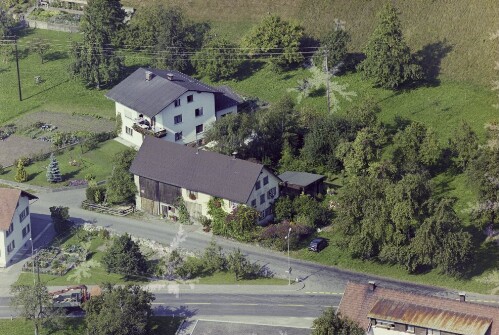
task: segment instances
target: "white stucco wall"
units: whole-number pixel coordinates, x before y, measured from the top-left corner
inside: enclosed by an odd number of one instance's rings
[[[262,172],[258,178],[258,181],[260,181],[260,189],[256,190],[256,185],[253,189],[247,203],[248,206],[253,207],[251,204],[252,200],[256,200],[256,207],[254,207],[257,211],[261,212],[268,208],[273,203],[278,199],[279,195],[279,179],[276,177],[266,169],[264,168]],[[268,195],[268,191],[275,187],[276,191],[276,195],[271,199]],[[260,201],[260,196],[265,194],[265,202],[261,204]],[[264,177],[268,177],[269,181],[267,185],[264,185],[263,182]]]
[[[185,144],[196,141],[196,126],[202,124],[203,124],[203,132],[197,135],[197,140],[204,138],[204,133],[216,119],[215,112],[215,102],[213,93],[189,91],[180,97],[180,106],[175,107],[174,102],[168,106],[156,116],[156,122],[166,128],[176,133],[182,131],[183,139],[176,142]],[[163,139],[171,141],[175,141],[174,134],[169,133]],[[177,124],[174,123],[174,117],[177,115],[182,115],[182,122]],[[203,115],[196,117],[194,112],[198,108],[203,108]],[[193,101],[188,104],[187,99],[189,95],[193,95]]]
[[[180,98],[180,106],[176,107],[174,103],[171,104],[156,115],[156,128],[165,128],[167,131],[167,135],[161,139],[183,144],[189,143],[196,140],[196,126],[203,123],[203,132],[197,135],[198,140],[204,138],[205,132],[216,119],[214,95],[213,93],[190,91],[183,94]],[[141,146],[144,136],[133,129],[133,125],[140,114],[116,101],[116,115],[121,114],[122,126],[120,137],[133,144],[137,147]],[[182,122],[175,125],[174,118],[177,115],[182,115]],[[196,117],[195,112],[197,108],[203,108],[203,115]],[[182,132],[182,139],[175,142],[175,133]],[[192,102],[187,102],[187,98],[190,94],[194,97]],[[132,130],[132,134],[126,133],[126,127]],[[146,115],[145,119],[150,119]]]
[[[21,223],[19,219],[19,214],[26,209],[29,205],[29,198],[24,196],[19,198],[19,204],[13,216],[13,221],[14,229],[11,234],[7,238],[5,230],[0,232],[0,267],[5,267],[9,265],[9,262],[20,249],[25,245],[30,243],[29,239],[31,236],[31,228],[29,233],[23,238],[22,233],[23,228],[31,224],[30,215],[27,215]],[[14,241],[15,247],[9,254],[7,251],[7,246]]]

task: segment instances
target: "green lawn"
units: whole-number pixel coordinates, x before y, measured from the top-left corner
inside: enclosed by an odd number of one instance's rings
[[[107,179],[113,170],[109,160],[117,153],[125,149],[127,147],[114,140],[110,140],[101,143],[97,149],[87,152],[82,153],[82,148],[78,145],[71,150],[67,150],[63,153],[56,156],[63,177],[63,181],[55,184],[47,182],[46,177],[46,169],[51,159],[43,161],[36,162],[26,168],[29,178],[27,183],[40,186],[61,187],[66,185],[69,180],[78,179],[84,179],[85,175],[90,173],[96,176],[96,180],[99,181]],[[7,169],[1,177],[3,179],[14,181],[16,170],[16,166]],[[73,160],[79,162],[80,166],[72,166],[68,163]]]
[[[0,319],[0,335],[21,335],[32,334],[34,330],[32,322],[17,318],[13,320],[7,319]],[[178,328],[183,318],[175,317],[165,317],[153,316],[151,319],[151,324],[152,330],[151,335],[174,335]],[[42,329],[40,335],[86,335],[84,319],[80,318],[68,318],[64,320],[64,330],[53,331],[46,329]]]
[[[318,235],[329,239],[329,246],[324,249],[319,253],[308,251],[306,248],[291,252],[293,257],[328,265],[374,275],[423,284],[451,288],[457,290],[490,294],[496,291],[499,287],[499,276],[495,278],[497,270],[497,262],[499,251],[499,247],[490,245],[483,246],[479,254],[478,261],[484,264],[479,266],[480,270],[476,275],[469,279],[460,280],[449,276],[440,274],[435,270],[426,273],[415,275],[408,274],[406,270],[399,266],[382,264],[374,262],[361,260],[352,258],[347,252],[336,245],[340,237],[330,232],[323,232]],[[482,257],[489,257],[489,260],[479,259]]]
[[[9,120],[22,114],[34,111],[45,110],[56,112],[97,114],[106,117],[114,117],[114,106],[113,102],[104,97],[105,91],[85,88],[80,82],[70,79],[68,68],[70,62],[67,51],[71,42],[81,39],[81,35],[68,33],[36,29],[30,29],[19,40],[19,50],[21,57],[19,61],[23,100],[19,101],[18,93],[16,63],[12,60],[6,63],[0,60],[0,120],[0,124],[4,123]],[[27,53],[29,42],[36,38],[41,38],[50,42],[51,46],[46,56],[47,60],[42,65],[40,58],[37,54]],[[35,84],[35,76],[40,76],[43,82],[39,84]]]
[[[238,280],[236,281],[233,273],[223,272],[218,272],[210,276],[204,277],[199,278],[198,284],[204,284],[227,285],[288,285],[288,280],[277,278],[263,278],[244,280]]]
[[[347,85],[346,92],[355,92],[356,96],[352,98],[352,102],[347,101],[337,94],[340,108],[339,114],[344,113],[351,104],[355,104],[366,98],[371,98],[378,102],[382,109],[378,119],[389,124],[393,124],[395,117],[399,117],[422,122],[431,127],[436,131],[443,145],[447,143],[447,139],[452,136],[453,130],[461,120],[466,120],[483,140],[485,134],[484,127],[485,123],[498,119],[497,111],[492,105],[498,102],[495,94],[489,88],[471,84],[446,81],[442,81],[439,86],[431,87],[421,87],[407,91],[396,92],[372,87],[370,83],[363,80],[359,73],[351,73],[332,79],[338,84]],[[297,86],[297,81],[310,77],[310,71],[301,68],[277,74],[270,71],[261,63],[253,62],[253,74],[238,81],[227,81],[210,84],[217,85],[226,84],[244,96],[257,97],[272,104],[287,94],[295,98],[298,94],[289,90]],[[327,107],[325,94],[319,94],[318,96],[308,97],[302,100],[298,107],[300,109],[312,109],[326,113]],[[209,82],[207,78],[202,78],[203,81]]]

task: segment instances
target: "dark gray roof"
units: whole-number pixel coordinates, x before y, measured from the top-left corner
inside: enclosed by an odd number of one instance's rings
[[[149,117],[153,117],[187,91],[196,91],[201,92],[220,93],[217,89],[202,83],[180,72],[172,70],[146,69],[140,68],[134,72],[110,90],[105,96],[134,110]],[[154,75],[152,79],[147,82],[146,77],[146,71],[151,71]],[[167,74],[173,74],[173,80],[167,79]]]
[[[222,93],[223,94],[216,94],[215,99],[215,110],[218,111],[231,107],[236,106],[244,101],[243,100],[243,99],[229,88],[228,86],[220,86],[216,88],[218,91]]]
[[[262,165],[208,151],[200,150],[149,136],[146,136],[129,170],[134,174],[160,182],[226,199],[240,203],[247,203],[257,179],[264,167]]]
[[[298,186],[305,187],[317,181],[325,178],[325,176],[321,175],[314,174],[303,172],[287,171],[280,175],[279,174],[279,178],[284,182],[288,182],[286,183],[296,185]]]

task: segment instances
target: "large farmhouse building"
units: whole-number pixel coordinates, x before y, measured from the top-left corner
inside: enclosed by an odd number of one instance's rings
[[[255,208],[260,214],[259,223],[263,223],[272,219],[272,204],[279,196],[279,185],[280,179],[263,165],[219,154],[169,142],[147,135],[131,166],[130,170],[133,174],[138,191],[136,199],[136,205],[138,209],[154,214],[174,218],[178,216],[177,199],[182,198],[192,218],[199,220],[202,216],[208,217],[208,201],[214,197],[222,199],[223,208],[228,212],[240,205],[245,205]]]
[[[146,135],[151,135],[164,140],[182,144],[186,144],[202,140],[206,129],[216,120],[229,113],[236,113],[241,99],[226,86],[215,88],[202,83],[178,71],[139,68],[107,93],[106,97],[115,101],[117,117],[121,118],[122,128],[119,136],[137,147],[141,146]]]
[[[0,267],[7,267],[11,262],[14,257],[29,241],[31,237],[31,224],[29,206],[29,201],[37,198],[29,193],[16,189],[0,188]]]

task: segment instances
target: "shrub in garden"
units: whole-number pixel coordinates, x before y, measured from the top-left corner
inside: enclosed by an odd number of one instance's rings
[[[179,276],[184,279],[191,279],[203,275],[205,271],[205,265],[203,259],[190,256],[184,261],[175,269],[175,273]]]
[[[58,206],[53,206],[49,208],[54,228],[57,234],[60,234],[69,230],[71,226],[71,221],[69,220],[70,216],[69,215],[69,211],[68,207]]]
[[[273,224],[266,227],[262,230],[259,237],[262,244],[266,245],[275,249],[283,251],[287,249],[287,242],[286,238],[289,232],[289,228],[291,228],[290,239],[290,249],[295,249],[300,245],[298,244],[312,234],[314,230],[309,226],[297,224],[292,224],[290,221],[286,220],[277,224]]]
[[[104,186],[89,186],[86,190],[86,197],[87,201],[98,204],[103,202],[105,198],[106,187]]]
[[[24,164],[22,160],[19,160],[17,164],[17,167],[15,177],[14,176],[15,181],[20,182],[26,182],[28,179],[27,173],[25,169]]]
[[[244,256],[239,248],[228,255],[227,259],[228,269],[235,274],[236,281],[240,279],[249,279],[258,277],[260,271],[260,267],[257,263],[253,263],[248,260],[245,255]]]
[[[131,238],[127,233],[114,239],[113,243],[104,256],[102,260],[108,272],[113,272],[127,276],[142,275],[147,273],[147,263],[145,258],[140,251],[139,247]]]

